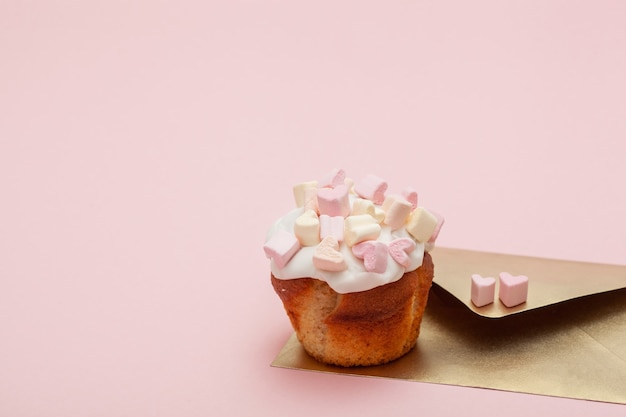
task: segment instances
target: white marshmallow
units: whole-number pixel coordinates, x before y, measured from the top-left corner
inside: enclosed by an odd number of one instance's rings
[[[317,245],[320,241],[320,222],[314,210],[307,210],[295,220],[294,227],[294,233],[298,240],[302,246],[312,246]]]
[[[384,210],[377,206],[370,200],[365,199],[361,198],[355,198],[352,205],[351,215],[358,215],[367,214],[371,216],[380,224],[385,218],[385,214]]]
[[[298,207],[303,207],[306,202],[306,198],[305,193],[307,189],[317,189],[317,181],[308,181],[310,182],[305,182],[297,184],[293,187],[293,192],[297,208]]]
[[[401,228],[405,223],[412,210],[412,206],[410,202],[401,196],[393,195],[389,195],[385,200],[382,207],[385,213],[384,223],[391,227],[392,231]]]
[[[352,246],[366,240],[374,240],[379,237],[381,230],[380,224],[369,214],[364,214],[360,215],[356,215],[350,216],[345,219],[344,236],[344,241],[348,246]]]
[[[406,230],[419,242],[427,242],[436,230],[438,222],[438,218],[423,207],[417,207],[409,216],[406,226]]]

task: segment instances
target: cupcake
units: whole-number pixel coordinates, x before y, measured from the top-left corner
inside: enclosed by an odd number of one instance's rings
[[[418,204],[416,191],[408,188],[397,194],[387,194],[387,182],[377,176],[369,175],[355,182],[347,178],[343,169],[334,169],[324,179],[297,184],[293,189],[297,207],[276,221],[268,232],[264,247],[265,254],[270,260],[272,286],[281,300],[299,341],[307,353],[320,362],[344,367],[378,365],[397,359],[411,350],[416,344],[434,273],[433,263],[430,254],[443,222],[442,217]]]

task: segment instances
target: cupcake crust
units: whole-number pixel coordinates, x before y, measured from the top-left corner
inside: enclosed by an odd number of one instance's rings
[[[398,358],[408,352],[415,346],[434,273],[434,268],[431,256],[425,252],[422,265],[414,271],[407,272],[397,281],[365,291],[342,294],[337,293],[323,281],[314,278],[278,279],[271,274],[271,282],[275,291],[282,301],[285,309],[299,340],[306,352],[321,362],[341,366],[365,366],[382,364]]]

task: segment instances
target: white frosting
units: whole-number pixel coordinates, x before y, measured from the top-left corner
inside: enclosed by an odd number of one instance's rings
[[[271,264],[271,271],[276,278],[285,280],[310,277],[325,281],[334,290],[339,293],[348,293],[364,291],[399,280],[407,272],[412,271],[421,266],[426,248],[424,243],[416,242],[416,248],[408,254],[410,262],[406,268],[398,263],[388,254],[387,267],[383,273],[368,272],[365,268],[362,260],[354,256],[350,247],[345,242],[340,242],[339,250],[343,255],[348,266],[346,270],[338,272],[334,272],[317,269],[313,264],[312,259],[316,246],[305,246],[300,249],[283,268],[279,268],[272,259]],[[267,233],[266,241],[270,239],[275,232],[280,229],[293,233],[296,218],[304,213],[304,208],[297,208],[275,222]],[[377,240],[388,244],[392,241],[399,238],[413,238],[404,228],[393,230],[382,222],[380,235]],[[427,246],[433,246],[429,242]]]

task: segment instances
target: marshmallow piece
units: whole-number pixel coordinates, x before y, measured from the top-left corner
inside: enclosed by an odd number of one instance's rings
[[[350,195],[351,194],[355,194],[354,187],[354,180],[346,177],[344,181],[345,185],[348,187]]]
[[[388,186],[386,182],[382,179],[376,176],[372,175],[368,175],[359,182],[355,183],[355,191],[358,195],[362,197],[370,200],[379,205],[384,202],[385,194]]]
[[[364,199],[360,198],[355,198],[353,201],[351,214],[354,215],[367,214],[374,215],[374,203],[369,200]]]
[[[321,242],[314,251],[313,258],[313,263],[316,268],[327,271],[336,272],[345,270],[347,267],[343,254],[339,250],[339,242],[332,236],[326,236]]]
[[[388,259],[387,256],[388,252],[387,247],[383,242],[375,240],[368,240],[353,246],[352,251],[355,256],[363,260],[365,269],[370,272],[382,273],[386,271]]]
[[[493,303],[495,298],[495,286],[496,280],[492,277],[483,277],[478,274],[473,274],[471,277],[471,302],[477,307],[481,307]]]
[[[399,264],[405,267],[408,267],[411,261],[408,254],[409,254],[416,248],[416,244],[412,239],[408,238],[399,238],[390,242],[388,246],[388,250],[391,257]]]
[[[409,216],[406,226],[406,230],[419,242],[427,242],[433,234],[437,226],[437,217],[422,207],[417,207]]]
[[[294,233],[299,242],[302,246],[312,246],[317,245],[320,241],[320,222],[316,213],[314,210],[306,210],[303,214],[296,219],[294,225]]]
[[[346,174],[343,169],[333,169],[329,174],[318,182],[318,187],[322,188],[326,187],[330,188],[334,188],[339,185],[345,184]]]
[[[402,192],[402,195],[405,199],[411,203],[413,211],[414,210],[418,207],[418,195],[416,191],[410,187],[406,187]]]
[[[383,203],[382,208],[385,213],[384,223],[388,225],[393,230],[401,228],[405,223],[412,210],[411,203],[402,197],[393,195],[387,197]]]
[[[353,215],[368,214],[374,218],[379,224],[383,221],[385,217],[385,213],[383,209],[375,206],[373,202],[369,200],[361,198],[355,198],[353,202],[352,210],[351,214]]]
[[[526,302],[528,293],[528,278],[522,275],[518,276],[513,276],[505,271],[500,274],[500,279],[499,298],[504,305],[510,308]]]
[[[381,207],[375,206],[375,211],[373,216],[378,223],[382,223],[384,220],[386,214],[384,210],[383,211]]]
[[[308,210],[313,210],[317,214],[319,211],[317,195],[318,188],[308,188],[304,190],[304,202],[303,206],[306,212]]]
[[[344,183],[333,188],[321,188],[317,190],[317,201],[320,214],[323,214],[331,216],[340,216],[347,217],[350,213],[350,202],[348,194],[348,188]]]
[[[293,193],[297,207],[304,207],[306,199],[305,198],[305,191],[309,189],[317,189],[317,181],[311,181],[309,182],[305,182],[297,184],[293,187]]]
[[[344,241],[348,246],[352,246],[366,240],[373,240],[378,238],[381,231],[381,227],[373,217],[367,214],[363,214],[361,215],[356,215],[350,216],[345,219],[344,236]]]
[[[278,229],[273,235],[264,245],[264,251],[267,257],[272,259],[279,268],[283,268],[301,247],[299,242],[295,235],[282,229]]]
[[[437,225],[430,238],[428,241],[428,243],[434,244],[445,221],[445,220],[440,214],[431,211],[431,212],[437,219]]]
[[[320,238],[323,239],[328,236],[332,236],[340,242],[344,240],[344,225],[345,219],[341,216],[336,216],[320,215],[319,219],[320,229]]]

